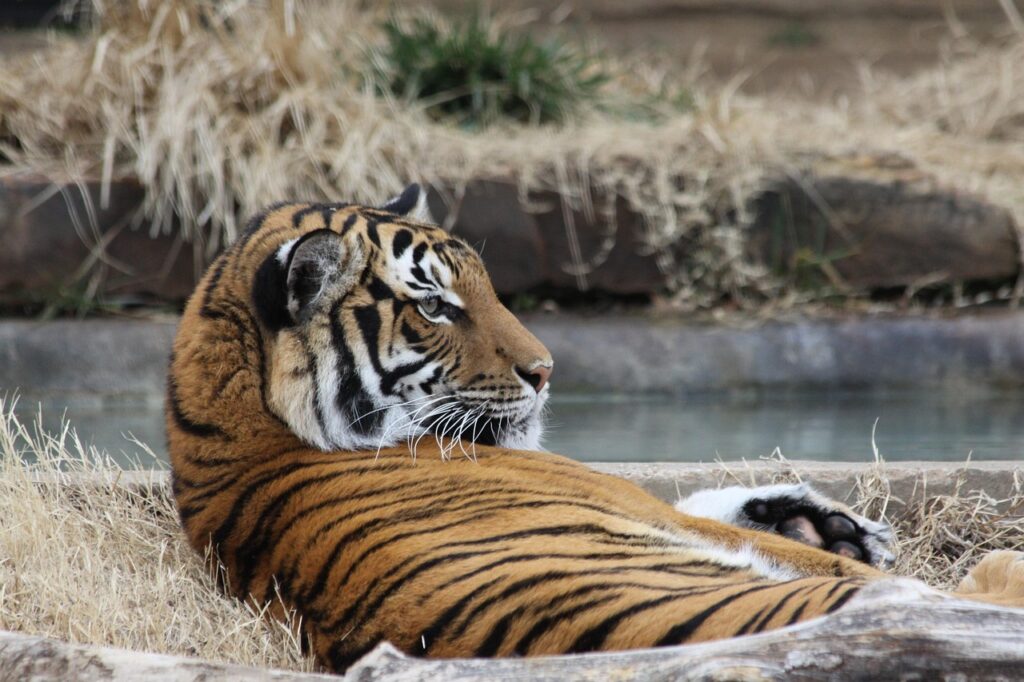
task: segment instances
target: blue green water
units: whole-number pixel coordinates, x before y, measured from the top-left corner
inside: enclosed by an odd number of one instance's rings
[[[770,454],[777,446],[787,458],[833,461],[866,461],[872,459],[871,433],[877,419],[876,444],[887,460],[929,460],[964,461],[969,455],[974,459],[1024,460],[1024,394],[991,392],[971,393],[920,390],[900,393],[814,393],[701,396],[697,397],[556,395],[551,402],[546,448],[585,461],[701,461],[755,459]],[[64,414],[84,440],[125,461],[138,454],[140,449],[124,437],[130,434],[149,445],[161,458],[166,454],[160,398],[92,396],[37,396],[22,394],[17,413],[24,419],[32,419],[42,401],[44,428],[56,430]]]

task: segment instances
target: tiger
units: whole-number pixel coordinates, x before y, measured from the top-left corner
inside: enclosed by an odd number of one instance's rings
[[[409,655],[431,657],[498,657],[595,652],[702,642],[762,632],[834,613],[872,582],[889,578],[884,569],[894,561],[891,530],[800,483],[700,491],[672,506],[630,482],[540,448],[554,360],[546,348],[498,299],[481,258],[469,244],[433,223],[424,212],[424,191],[416,183],[380,207],[351,203],[278,203],[253,218],[238,239],[210,264],[182,314],[171,354],[165,410],[173,494],[185,534],[196,551],[208,557],[224,590],[283,619],[298,614],[302,640],[324,669],[340,673],[385,640]],[[1024,606],[1023,561],[1016,555],[981,564],[964,585],[967,596]]]

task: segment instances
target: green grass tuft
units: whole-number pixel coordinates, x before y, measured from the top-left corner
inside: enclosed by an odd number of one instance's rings
[[[808,26],[801,22],[789,22],[769,37],[768,41],[770,45],[788,48],[803,48],[815,46],[822,42],[821,36]]]
[[[375,56],[375,76],[381,89],[401,98],[420,101],[431,116],[452,120],[467,127],[479,127],[503,120],[535,124],[564,122],[578,112],[582,105],[593,100],[608,77],[593,56],[578,48],[553,39],[542,42],[527,34],[501,29],[484,14],[478,13],[465,19],[448,24],[437,18],[422,16],[406,21],[392,19],[384,24],[385,44]]]

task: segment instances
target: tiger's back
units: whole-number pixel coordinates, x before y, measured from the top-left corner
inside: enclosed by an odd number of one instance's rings
[[[500,305],[475,252],[442,230],[402,217],[412,204],[405,194],[384,210],[341,204],[285,204],[270,208],[210,267],[184,313],[171,360],[166,413],[175,494],[186,534],[200,553],[212,546],[226,570],[226,586],[234,595],[297,610],[320,662],[337,672],[384,639],[413,655],[448,656],[530,655],[653,646],[728,637],[780,626],[833,611],[854,595],[863,581],[880,574],[869,566],[773,535],[682,514],[634,485],[558,456],[535,451],[551,361],[545,348]]]

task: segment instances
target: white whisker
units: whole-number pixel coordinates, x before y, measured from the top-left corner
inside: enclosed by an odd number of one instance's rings
[[[418,416],[426,409],[431,408],[451,396],[446,395],[439,396],[429,396],[409,402],[425,402],[413,412],[408,414],[402,415],[401,419],[397,420],[385,429],[379,440],[376,457],[379,457],[380,451],[385,445],[394,445],[398,443],[389,443],[387,439],[392,432],[396,432],[402,429],[408,429],[410,438],[415,432],[415,427],[424,419]],[[433,410],[427,412],[427,416],[433,413]],[[415,451],[413,451],[412,455],[415,460]]]

